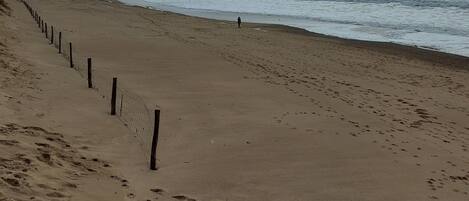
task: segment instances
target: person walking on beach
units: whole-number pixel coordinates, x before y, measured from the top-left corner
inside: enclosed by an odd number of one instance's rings
[[[241,28],[241,19],[239,16],[237,20],[238,26],[238,28]]]

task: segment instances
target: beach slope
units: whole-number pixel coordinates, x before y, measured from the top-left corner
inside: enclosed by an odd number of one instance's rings
[[[125,199],[144,200],[148,199],[199,200],[269,200],[274,201],[297,200],[413,200],[468,200],[469,174],[467,152],[469,137],[469,89],[468,58],[393,44],[348,40],[320,35],[289,27],[260,24],[244,24],[239,30],[234,22],[210,20],[125,5],[115,1],[81,0],[39,0],[30,2],[48,24],[60,29],[84,58],[91,57],[97,74],[117,77],[126,88],[139,96],[150,109],[161,107],[160,141],[158,147],[158,171],[148,171],[147,159],[140,146],[141,142],[118,120],[108,115],[108,103],[101,99],[96,92],[87,90],[84,79],[80,78],[45,40],[26,11],[17,1],[10,0],[14,18],[6,24],[11,30],[8,40],[13,53],[31,63],[31,71],[44,78],[23,78],[42,83],[44,88],[34,93],[41,99],[29,98],[32,106],[16,105],[19,109],[28,108],[47,121],[34,119],[25,122],[13,111],[9,117],[20,118],[22,126],[40,124],[46,129],[63,134],[64,138],[91,148],[83,152],[97,155],[113,167],[107,171],[118,173],[131,183],[132,188],[122,190]]]

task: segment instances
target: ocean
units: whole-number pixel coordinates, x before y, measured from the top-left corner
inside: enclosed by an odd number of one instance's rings
[[[237,16],[241,16],[244,21],[261,23],[282,24],[302,28],[312,32],[346,38],[373,41],[391,42],[466,56],[469,56],[469,0],[145,0],[120,0],[124,3],[148,7],[202,17],[235,21]]]

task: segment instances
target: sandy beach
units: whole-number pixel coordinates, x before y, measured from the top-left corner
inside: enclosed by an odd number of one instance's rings
[[[94,70],[101,75],[114,76],[131,91],[141,97],[149,109],[161,108],[160,140],[158,146],[158,171],[149,171],[147,154],[133,132],[117,118],[109,115],[109,102],[96,92],[87,88],[86,82],[50,44],[20,1],[6,0],[9,8],[0,18],[0,200],[105,200],[270,201],[322,201],[469,200],[469,161],[467,148],[469,140],[469,58],[394,44],[348,40],[312,33],[287,26],[246,23],[239,30],[234,22],[212,20],[124,5],[116,1],[82,0],[42,0],[28,1],[49,24],[63,31],[63,35],[73,42],[75,49],[86,57],[92,57]]]

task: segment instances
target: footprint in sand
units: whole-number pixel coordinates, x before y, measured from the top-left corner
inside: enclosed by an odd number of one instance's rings
[[[157,188],[153,188],[155,189],[151,189],[149,190],[155,193],[160,194],[161,194],[165,192],[163,189]]]
[[[18,141],[14,140],[0,140],[0,144],[9,146],[13,146],[19,143]]]
[[[190,198],[186,196],[182,195],[177,195],[175,196],[171,196],[174,198],[181,201],[196,201],[196,199]]]

